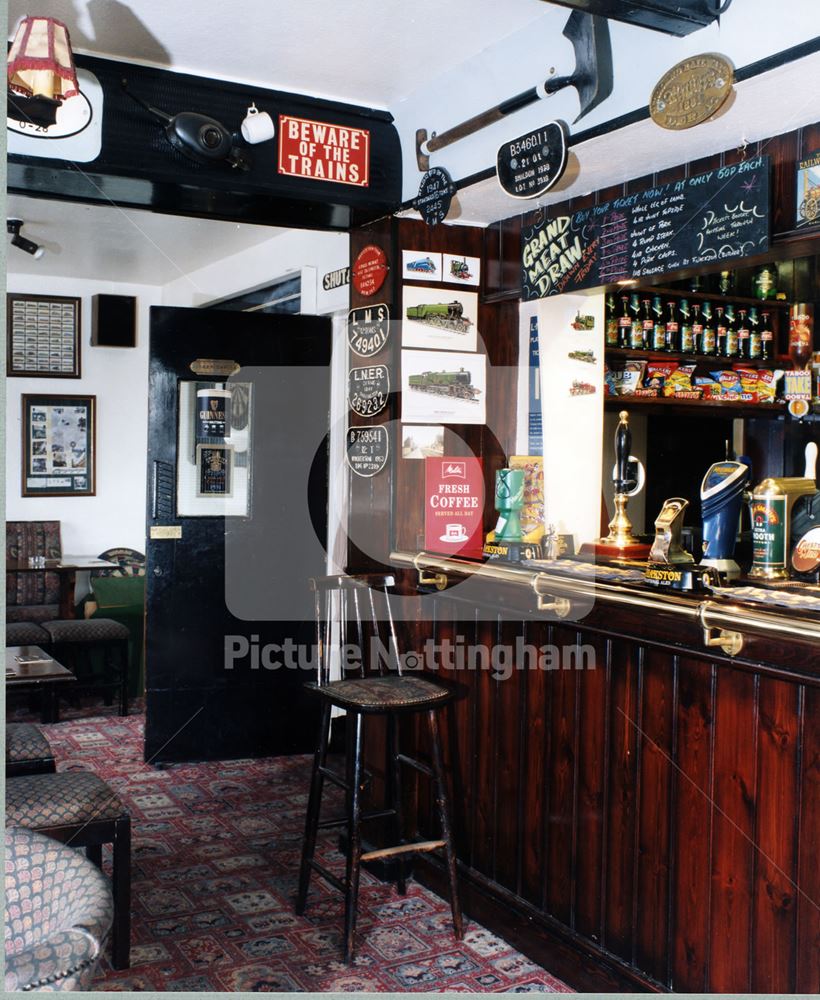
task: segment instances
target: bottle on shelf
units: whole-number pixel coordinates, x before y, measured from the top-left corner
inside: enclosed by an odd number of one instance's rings
[[[718,356],[726,358],[727,326],[724,306],[717,305],[715,311],[716,349],[714,353]]]
[[[747,360],[751,357],[750,348],[750,344],[751,328],[747,318],[747,309],[743,308],[738,308],[737,335],[737,355],[739,359]]]
[[[748,357],[752,360],[758,360],[762,358],[762,346],[760,322],[757,307],[751,306],[748,312],[748,322],[750,331],[749,342],[749,352]]]
[[[774,353],[774,335],[772,327],[770,323],[770,313],[763,311],[761,317],[761,360],[772,360]]]
[[[628,346],[633,350],[643,350],[643,321],[641,315],[641,303],[639,293],[631,293],[629,306],[631,317],[630,337]]]
[[[689,290],[694,293],[700,293],[704,291],[704,283],[701,275],[695,275],[690,279],[689,286]]]
[[[695,352],[695,347],[694,332],[689,302],[687,298],[682,298],[679,305],[680,319],[680,336],[679,340],[680,352],[690,354]]]
[[[618,347],[625,349],[629,347],[631,324],[631,317],[629,307],[629,295],[621,295],[621,310],[618,319]]]
[[[701,353],[706,356],[715,356],[717,353],[717,342],[712,303],[707,300],[702,303],[703,327],[701,345]]]
[[[789,356],[796,370],[807,370],[812,360],[813,348],[813,307],[807,303],[796,303],[791,307],[790,318],[789,341]]]
[[[618,333],[619,327],[615,298],[614,294],[611,293],[606,296],[606,311],[605,342],[607,347],[615,348],[619,346],[619,337]]]
[[[654,322],[650,299],[646,298],[642,300],[642,345],[644,350],[648,350],[652,347],[653,339]]]
[[[665,326],[663,316],[662,300],[660,295],[654,295],[652,302],[653,323],[652,338],[651,343],[653,351],[659,352],[665,350]]]
[[[673,299],[666,303],[668,315],[665,325],[665,350],[668,352],[678,352],[680,348],[679,337],[679,325],[677,317],[677,304]]]
[[[719,273],[717,286],[718,290],[721,295],[731,295],[734,290],[735,277],[733,270],[724,270]]]
[[[753,291],[754,297],[763,300],[775,299],[777,296],[777,273],[776,266],[772,263],[760,265],[755,271],[753,277]]]
[[[739,343],[738,328],[738,323],[734,305],[732,303],[728,303],[725,308],[726,335],[724,343],[724,351],[723,356],[727,358],[735,358],[739,356],[738,341]]]
[[[692,324],[693,352],[699,354],[703,354],[703,334],[704,328],[701,313],[701,304],[698,302],[692,302]]]

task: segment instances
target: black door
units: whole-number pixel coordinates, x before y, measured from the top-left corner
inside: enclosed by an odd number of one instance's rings
[[[315,707],[302,686],[311,677],[312,601],[306,579],[324,573],[327,514],[327,435],[329,423],[331,320],[323,318],[157,307],[151,309],[148,447],[145,760],[159,762],[295,753],[310,749],[315,729]]]

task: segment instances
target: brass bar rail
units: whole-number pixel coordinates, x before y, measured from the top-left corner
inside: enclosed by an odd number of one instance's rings
[[[531,590],[539,600],[565,599],[579,601],[602,600],[615,606],[626,606],[678,616],[702,627],[707,638],[715,631],[719,640],[724,636],[730,645],[732,636],[747,634],[771,639],[788,638],[820,643],[820,621],[802,617],[791,617],[786,613],[756,606],[752,607],[694,596],[686,597],[664,593],[647,593],[622,585],[571,577],[493,562],[480,564],[426,552],[393,551],[390,556],[390,564],[412,569],[444,589],[451,577],[510,584]],[[556,610],[545,604],[545,610]],[[718,646],[721,642],[707,643]]]

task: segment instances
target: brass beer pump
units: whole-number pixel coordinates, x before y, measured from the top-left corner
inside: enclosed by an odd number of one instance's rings
[[[615,436],[615,445],[616,463],[614,479],[614,501],[615,513],[609,524],[609,532],[606,538],[602,540],[602,544],[617,550],[627,550],[642,545],[632,532],[632,524],[628,517],[626,510],[630,494],[635,489],[637,482],[630,465],[631,435],[628,424],[628,414],[626,410],[619,412],[619,422]]]

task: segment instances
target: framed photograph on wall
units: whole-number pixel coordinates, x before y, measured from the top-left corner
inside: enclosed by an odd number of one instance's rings
[[[95,496],[95,419],[96,397],[85,395],[40,395],[24,394],[22,398],[22,496]]]
[[[7,294],[7,376],[21,377],[79,378],[81,374],[80,332],[81,298],[22,294]]]
[[[234,450],[231,445],[225,444],[208,443],[196,445],[197,483],[197,497],[233,497],[233,480]]]

